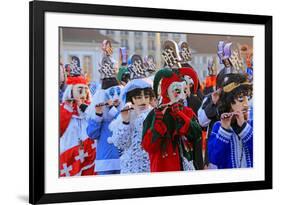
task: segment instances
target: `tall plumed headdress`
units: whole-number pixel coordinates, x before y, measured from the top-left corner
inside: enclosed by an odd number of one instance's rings
[[[146,70],[143,63],[143,60],[141,56],[137,54],[134,54],[130,56],[128,62],[128,70],[130,73],[130,79],[136,79],[148,77],[147,76]]]
[[[188,43],[184,41],[181,41],[181,43],[180,41],[178,45],[179,49],[179,53],[182,59],[182,62],[180,63],[185,64],[188,62],[192,60],[191,53]]]
[[[231,67],[231,70],[227,73],[239,73],[240,71],[245,72],[245,68],[244,68],[242,60],[240,54],[237,49],[233,51],[232,48],[232,42],[226,43],[223,41],[219,41],[218,46],[218,56],[220,60],[220,63],[225,65],[225,67]]]
[[[119,50],[119,65],[122,66],[126,66],[128,62],[128,57],[127,48],[125,47],[120,47]]]
[[[225,63],[222,61],[228,59],[231,57],[231,50],[232,42],[226,43],[223,41],[219,41],[218,46],[218,48],[217,53],[220,60],[220,64],[221,64]]]
[[[106,39],[107,40],[103,40],[102,44],[102,48],[103,54],[108,56],[112,56],[113,52],[113,50],[112,46],[111,41]]]
[[[144,61],[144,66],[146,71],[150,74],[154,73],[156,70],[156,65],[155,58],[151,55],[147,55],[149,56],[145,56]]]
[[[112,43],[108,40],[104,40],[102,43],[102,48],[103,54],[101,62],[99,65],[100,67],[98,70],[100,74],[100,77],[102,81],[102,89],[106,89],[108,88],[119,84],[116,78],[117,72],[117,68],[115,64],[115,62],[111,55],[112,55],[113,51],[111,44]]]
[[[82,74],[82,68],[80,66],[80,60],[77,56],[73,56],[72,55],[70,64],[68,64],[65,66],[67,71],[68,76],[72,77],[77,76],[81,76]]]
[[[181,67],[180,63],[182,60],[182,58],[181,58],[178,46],[175,41],[171,40],[166,40],[163,45],[163,49],[162,56],[164,60],[165,65],[163,66],[170,68],[177,68]]]
[[[217,75],[217,72],[216,61],[212,58],[208,60],[208,66],[207,67],[208,71],[208,75],[211,76]]]

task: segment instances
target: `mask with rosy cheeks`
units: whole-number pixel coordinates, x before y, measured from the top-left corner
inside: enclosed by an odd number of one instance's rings
[[[87,85],[81,84],[77,84],[73,86],[73,98],[76,100],[81,99],[86,100],[90,100],[88,99],[89,97],[89,89]]]
[[[167,93],[168,91],[168,96],[170,99],[171,103],[175,103],[181,100],[185,100],[187,96],[188,86],[186,82],[182,81],[184,82],[173,82],[168,88]]]
[[[144,91],[141,91],[141,94],[136,96],[132,97],[133,104],[135,109],[137,109],[137,111],[140,111],[145,110],[149,107],[150,103],[150,97],[149,95],[145,95]]]

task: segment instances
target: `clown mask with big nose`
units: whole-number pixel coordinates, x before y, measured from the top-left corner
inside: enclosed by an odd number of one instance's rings
[[[169,86],[167,91],[169,99],[172,104],[178,102],[183,102],[186,98],[189,92],[189,87],[187,83],[188,82],[183,81],[181,82],[174,82]]]

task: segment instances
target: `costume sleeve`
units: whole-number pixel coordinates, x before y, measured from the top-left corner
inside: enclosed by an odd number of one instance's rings
[[[239,133],[239,135],[241,138],[243,146],[245,150],[246,154],[250,156],[250,161],[248,162],[247,163],[251,165],[251,167],[253,166],[252,161],[253,163],[253,132],[252,123],[250,122],[251,123],[246,123],[246,125],[244,129]]]
[[[130,145],[131,143],[131,128],[130,124],[119,123],[117,127],[113,130],[113,134],[111,138],[110,137],[110,142],[114,144],[118,149],[123,150],[127,149]]]
[[[184,113],[185,112],[180,111],[176,114],[179,116],[180,116],[184,123],[180,129],[179,130],[179,134],[182,135],[186,135],[186,132],[187,134],[190,126],[190,124],[191,118]]]
[[[87,134],[92,140],[99,139],[101,134],[102,122],[103,118],[102,115],[98,115],[96,114],[92,119],[88,120]]]
[[[142,144],[143,149],[149,153],[153,153],[159,151],[160,147],[161,141],[166,133],[167,131],[167,127],[163,121],[163,114],[160,113],[162,112],[156,112],[152,111],[148,116],[144,122],[143,127],[144,125]]]
[[[73,111],[72,107],[66,104],[62,104],[60,107],[60,137],[62,136],[67,128],[72,116],[73,112]]]
[[[212,100],[211,95],[208,95],[203,101],[203,102],[197,113],[198,114],[198,118],[199,124],[203,127],[207,127],[211,121],[212,119],[216,119],[217,113],[217,108],[215,104],[213,104]]]
[[[193,163],[196,169],[203,169],[204,166],[202,152],[202,129],[194,117],[190,122],[188,133],[188,139],[190,139],[193,145]]]
[[[191,108],[185,108],[183,111],[185,115],[185,118],[182,118],[185,122],[183,126],[179,129],[181,136],[186,136],[188,140],[184,143],[190,144],[188,145],[192,147],[191,151],[186,150],[187,154],[186,156],[191,156],[186,159],[190,158],[194,161],[193,162],[195,169],[203,169],[203,165],[202,146],[202,130],[195,117],[195,115]],[[184,129],[188,128],[187,129],[187,130]],[[184,131],[183,133],[181,132]]]
[[[228,164],[225,162],[226,158],[226,153],[228,153],[230,148],[230,140],[233,133],[231,131],[224,129],[221,125],[220,121],[219,121],[214,124],[214,125],[210,136],[208,142],[208,150],[209,162],[219,167],[224,164]]]

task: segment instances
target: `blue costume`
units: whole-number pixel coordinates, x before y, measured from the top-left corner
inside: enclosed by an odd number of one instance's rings
[[[88,122],[87,133],[90,138],[97,141],[96,155],[95,166],[95,170],[99,175],[104,174],[116,174],[120,173],[120,167],[119,150],[112,144],[108,143],[108,138],[112,136],[112,132],[109,129],[109,125],[113,119],[115,119],[118,115],[120,110],[120,106],[116,107],[114,106],[110,107],[106,106],[102,114],[97,114],[94,109],[96,104],[115,98],[112,96],[119,96],[121,91],[119,86],[114,86],[104,90],[98,90],[97,92],[93,97],[93,101],[96,101],[90,107],[90,118]]]
[[[208,141],[208,148],[209,162],[217,166],[218,169],[231,168],[244,168],[253,167],[253,132],[252,121],[245,122],[240,129],[233,126],[229,129],[225,129],[221,126],[221,122],[219,121],[214,124],[210,137]]]

